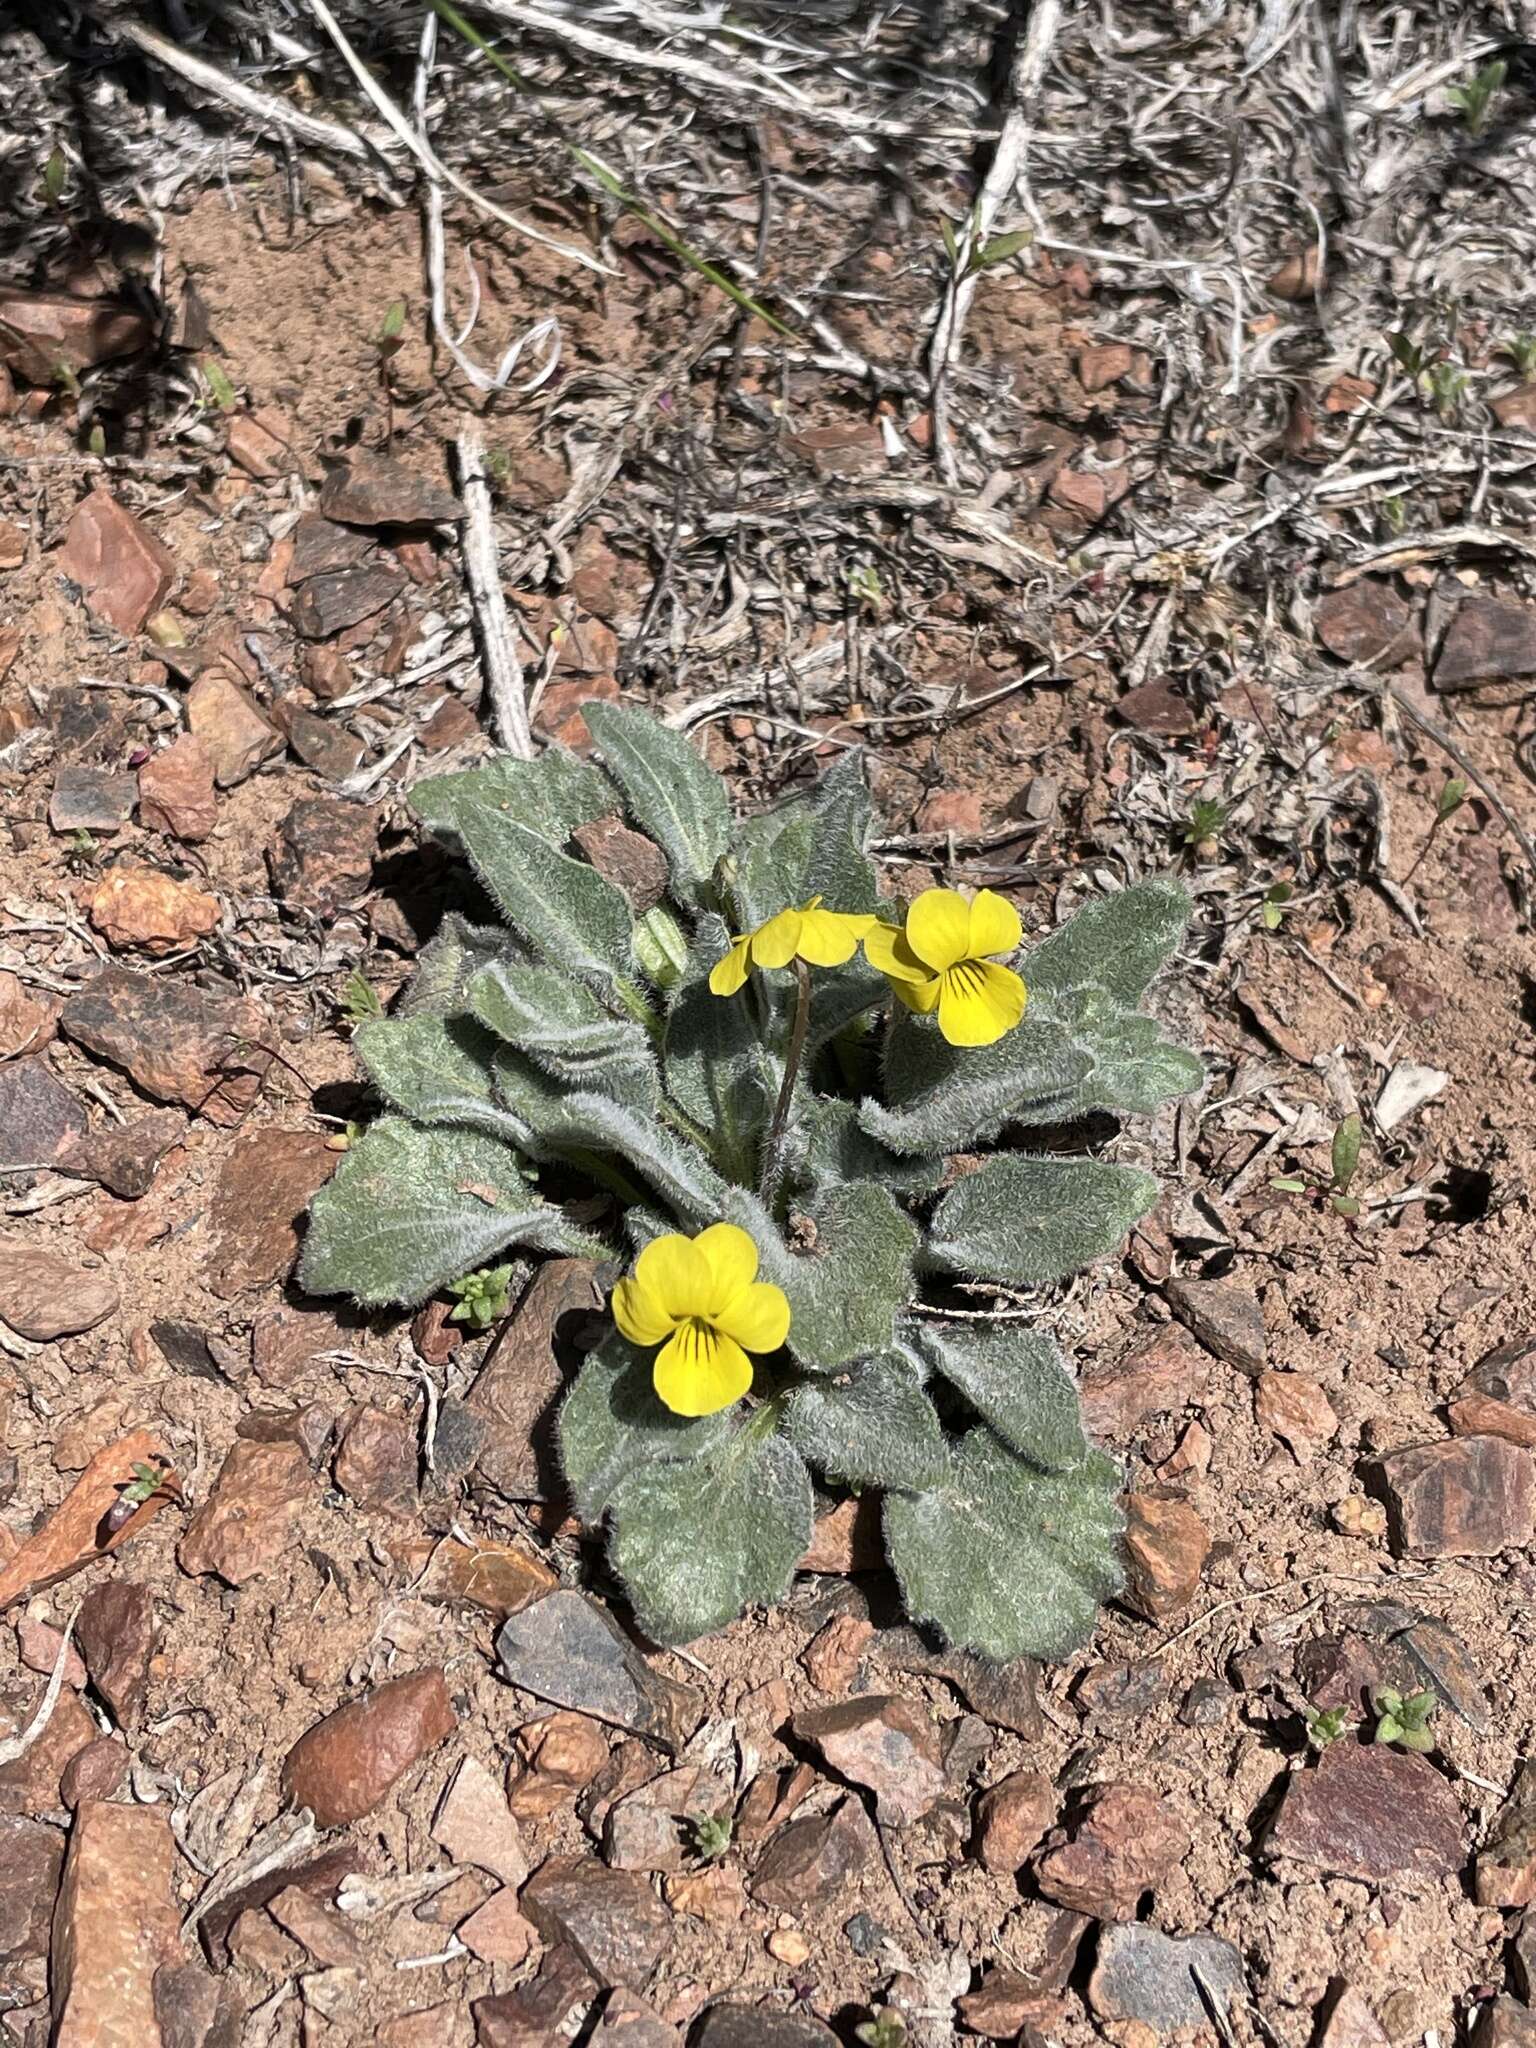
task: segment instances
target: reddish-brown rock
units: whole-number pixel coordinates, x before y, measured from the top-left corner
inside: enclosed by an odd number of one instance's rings
[[[672,1941],[672,1919],[642,1874],[609,1870],[593,1856],[551,1857],[523,1889],[521,1904],[527,1917],[550,1944],[566,1944],[600,1985],[643,1986]]]
[[[1048,1900],[1105,1921],[1134,1920],[1141,1897],[1157,1886],[1190,1849],[1190,1835],[1165,1800],[1146,1788],[1128,1783],[1111,1783],[1094,1788],[1065,1841],[1046,1851],[1035,1867],[1038,1887]]]
[[[1474,1859],[1474,1894],[1480,1906],[1505,1909],[1529,1906],[1536,1897],[1536,1766],[1529,1761],[1522,1763],[1509,1796],[1495,1818],[1487,1840]]]
[[[226,1300],[285,1277],[298,1255],[300,1226],[313,1195],[335,1169],[341,1155],[330,1149],[323,1133],[266,1128],[242,1134],[223,1163],[210,1214],[212,1243],[208,1258],[208,1281],[215,1295]]]
[[[810,1547],[797,1569],[808,1572],[844,1576],[881,1568],[885,1559],[878,1498],[872,1490],[843,1501],[815,1519]]]
[[[521,1910],[515,1890],[504,1886],[456,1926],[455,1935],[478,1960],[485,1963],[512,1966],[522,1962],[537,1940],[536,1930]]]
[[[105,1265],[85,1266],[79,1258],[20,1238],[0,1239],[0,1319],[23,1336],[37,1342],[51,1342],[59,1337],[88,1331],[116,1312],[120,1296]]]
[[[875,1633],[872,1623],[861,1616],[847,1613],[835,1615],[825,1623],[801,1655],[800,1661],[808,1676],[819,1691],[841,1697],[853,1692],[855,1678],[865,1650]]]
[[[1536,1448],[1536,1415],[1485,1394],[1472,1392],[1449,1404],[1446,1414],[1454,1435],[1461,1436],[1495,1436],[1526,1449]]]
[[[1113,708],[1116,715],[1137,730],[1161,737],[1185,737],[1198,730],[1199,722],[1186,697],[1166,679],[1154,678],[1128,691],[1115,702]]]
[[[341,1826],[372,1811],[413,1764],[458,1727],[441,1668],[430,1668],[386,1682],[361,1699],[338,1708],[304,1734],[289,1752],[282,1770],[283,1792],[292,1805],[309,1808],[321,1828]]]
[[[649,2006],[622,1987],[612,1992],[604,2004],[599,2022],[590,2039],[590,2048],[683,2048],[683,2037],[676,2028],[668,2024]]]
[[[1180,1410],[1203,1394],[1210,1374],[1206,1354],[1178,1324],[1168,1322],[1114,1366],[1090,1366],[1082,1378],[1081,1392],[1086,1426],[1095,1437],[1123,1440],[1147,1417]]]
[[[72,1811],[85,1800],[107,1800],[118,1791],[128,1772],[130,1759],[126,1745],[119,1735],[89,1741],[71,1757],[60,1775],[59,1794],[63,1805]]]
[[[1053,1822],[1056,1806],[1056,1791],[1050,1779],[1041,1773],[1024,1770],[1012,1773],[982,1794],[977,1806],[976,1850],[983,1867],[994,1874],[1011,1875],[1021,1868]]]
[[[155,1971],[182,1958],[174,1877],[176,1853],[166,1808],[84,1800],[75,1813],[53,1927],[51,1979],[54,2048],[156,2048],[162,2040],[154,1999]]]
[[[372,528],[390,526],[413,527],[455,523],[463,517],[463,507],[443,483],[423,476],[401,460],[358,448],[328,474],[319,494],[319,512],[324,518],[338,523]]]
[[[981,833],[984,827],[985,797],[981,790],[941,789],[929,796],[918,810],[914,822],[918,833],[966,838]]]
[[[188,948],[217,928],[222,913],[217,897],[185,881],[151,869],[125,864],[110,868],[95,886],[89,901],[90,921],[115,949],[136,948],[156,958]]]
[[[1268,1363],[1268,1339],[1262,1309],[1253,1292],[1235,1281],[1179,1278],[1167,1281],[1165,1296],[1175,1316],[1218,1358],[1255,1377]]]
[[[793,1729],[798,1739],[813,1745],[832,1770],[875,1794],[877,1815],[887,1825],[908,1826],[925,1816],[948,1789],[933,1726],[915,1705],[896,1695],[867,1695],[834,1705],[797,1714]]]
[[[102,1124],[75,1139],[60,1162],[68,1172],[99,1182],[124,1200],[138,1200],[148,1192],[160,1162],[186,1131],[185,1119],[170,1109],[150,1112],[123,1124]]]
[[[151,1660],[159,1637],[149,1587],[131,1580],[113,1578],[91,1589],[82,1603],[77,1622],[77,1637],[92,1684],[121,1726],[131,1726],[137,1721],[148,1687]]]
[[[1398,1554],[1411,1557],[1488,1556],[1528,1544],[1536,1527],[1536,1470],[1531,1453],[1497,1436],[1469,1436],[1411,1447],[1381,1460],[1393,1547]]]
[[[99,1738],[97,1723],[76,1692],[65,1686],[44,1729],[21,1756],[0,1767],[0,1814],[36,1815],[70,1803],[63,1796],[63,1780],[73,1761]],[[12,1739],[29,1726],[46,1692],[41,1683],[33,1693],[8,1692],[0,1708],[0,1738]]]
[[[334,1470],[337,1483],[362,1509],[400,1515],[410,1512],[417,1500],[419,1450],[416,1426],[405,1414],[366,1404],[354,1410],[344,1425]]]
[[[78,505],[69,523],[58,561],[60,572],[83,589],[90,611],[124,634],[135,634],[166,599],[175,578],[175,560],[159,540],[103,487],[97,487]]]
[[[670,869],[665,855],[654,841],[628,827],[616,814],[578,827],[571,836],[591,866],[623,892],[636,916],[642,916],[660,902],[670,886]]]
[[[1459,1804],[1447,1781],[1423,1759],[1387,1746],[1340,1740],[1323,1750],[1312,1768],[1292,1774],[1267,1842],[1271,1853],[1335,1875],[1372,1882],[1409,1877],[1436,1878],[1457,1872],[1465,1861],[1464,1822]]]
[[[430,1563],[416,1590],[423,1600],[463,1601],[500,1620],[521,1612],[557,1589],[559,1578],[540,1558],[517,1546],[488,1543],[464,1544],[449,1538],[437,1544]]]
[[[334,798],[310,798],[294,803],[280,825],[277,840],[268,854],[273,890],[288,907],[328,918],[366,892],[370,884],[377,843],[378,813]]]
[[[848,1797],[824,1814],[791,1820],[777,1830],[765,1844],[750,1882],[753,1896],[766,1907],[798,1913],[828,1904],[878,1856],[873,1828],[858,1801]]]
[[[119,1507],[124,1489],[139,1476],[139,1466],[170,1469],[161,1441],[148,1430],[135,1430],[96,1451],[68,1495],[18,1546],[0,1569],[0,1610],[67,1577],[92,1562],[132,1541],[167,1503],[168,1491],[160,1487],[124,1519],[104,1528],[107,1516]]]
[[[193,1575],[214,1574],[236,1587],[270,1571],[293,1541],[300,1505],[316,1495],[315,1481],[304,1453],[293,1443],[264,1444],[240,1438],[231,1448],[209,1495],[196,1510],[179,1544],[178,1557],[183,1569]]]
[[[1128,344],[1115,342],[1091,346],[1080,351],[1076,361],[1079,381],[1086,393],[1096,394],[1116,384],[1129,375],[1134,367],[1134,352]]]
[[[1435,688],[1442,690],[1472,687],[1483,682],[1508,680],[1536,674],[1536,607],[1489,596],[1468,596],[1461,604],[1444,635],[1433,673]]]
[[[1184,1612],[1198,1591],[1201,1574],[1213,1543],[1209,1531],[1195,1510],[1179,1496],[1138,1493],[1127,1496],[1124,1545],[1128,1569],[1127,1603],[1150,1620],[1163,1620]]]
[[[517,1748],[524,1765],[514,1777],[509,1790],[509,1808],[518,1820],[539,1822],[574,1800],[575,1795],[587,1787],[609,1761],[608,1741],[599,1722],[569,1710],[560,1710],[526,1725],[517,1734]]]
[[[219,820],[214,781],[214,757],[203,740],[187,732],[143,763],[138,772],[139,819],[146,829],[165,833],[183,842],[196,843],[208,839]]]
[[[1255,1393],[1255,1412],[1260,1425],[1279,1437],[1291,1450],[1299,1463],[1308,1463],[1317,1450],[1332,1439],[1338,1428],[1337,1414],[1319,1382],[1302,1373],[1266,1371],[1258,1377]]]
[[[504,1886],[519,1887],[528,1874],[528,1862],[518,1822],[510,1810],[505,1793],[485,1765],[477,1757],[465,1757],[438,1805],[432,1824],[432,1838],[456,1863],[472,1865],[489,1873]]]
[[[517,1306],[513,1321],[474,1383],[466,1404],[487,1426],[487,1439],[476,1462],[479,1474],[502,1495],[513,1500],[545,1499],[558,1485],[552,1434],[554,1411],[566,1382],[555,1349],[555,1334],[564,1319],[589,1319],[601,1310],[603,1298],[595,1283],[596,1261],[558,1258],[541,1265]]]
[[[217,1125],[236,1125],[258,1097],[271,1055],[261,1049],[274,1027],[259,1004],[233,990],[226,996],[208,993],[180,980],[172,983],[111,966],[66,1001],[60,1022],[65,1035],[124,1071],[156,1100],[181,1102]]]
[[[45,1957],[48,1952],[52,1917],[64,1858],[65,1842],[59,1829],[28,1817],[0,1817],[0,1967],[7,1969],[26,1958]]]
[[[221,667],[211,667],[197,677],[186,697],[186,718],[191,734],[203,744],[212,762],[215,781],[220,788],[230,788],[246,780],[265,761],[283,750],[283,738],[242,685]]]
[[[56,388],[60,366],[78,373],[105,361],[147,349],[154,338],[154,325],[144,312],[117,301],[56,292],[34,291],[8,285],[0,289],[0,364],[33,384]]]
[[[60,1006],[40,992],[34,994],[15,974],[0,970],[0,1061],[39,1051],[54,1037]]]
[[[1389,667],[1407,658],[1415,648],[1417,636],[1410,606],[1387,584],[1367,578],[1322,596],[1315,609],[1314,622],[1319,640],[1334,656],[1347,663]]]
[[[562,1943],[547,1952],[534,1978],[513,1991],[476,2000],[472,2006],[478,2048],[549,2048],[566,2040],[565,2023],[576,2006],[591,2001],[597,1988],[589,1971],[571,1949]]]

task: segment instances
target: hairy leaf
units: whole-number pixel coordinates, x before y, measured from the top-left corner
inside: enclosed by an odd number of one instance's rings
[[[686,737],[643,712],[615,703],[592,703],[583,713],[605,760],[622,787],[630,813],[640,827],[660,845],[668,858],[674,894],[690,905],[707,908],[713,901],[713,869],[731,843],[731,816],[726,786]]]
[[[747,932],[788,906],[801,904],[808,899],[807,873],[815,836],[815,821],[803,802],[794,802],[745,821],[737,829],[735,848],[735,876],[730,890],[739,914],[736,929]]]
[[[474,975],[492,961],[515,956],[519,942],[503,927],[476,927],[454,912],[447,914],[436,934],[417,955],[414,975],[391,1014],[400,1019],[426,1014],[449,1016],[460,1014],[466,1007],[465,992]]]
[[[913,1363],[899,1354],[856,1362],[835,1376],[802,1383],[789,1394],[781,1423],[786,1437],[811,1464],[832,1478],[852,1484],[921,1489],[940,1483],[948,1467],[948,1444]]]
[[[786,1148],[787,1173],[792,1184],[811,1187],[836,1186],[852,1181],[871,1181],[903,1193],[931,1193],[943,1180],[946,1162],[938,1156],[902,1156],[890,1150],[862,1129],[855,1104],[806,1092],[798,1098]]]
[[[421,1123],[468,1126],[517,1145],[525,1137],[525,1127],[498,1106],[492,1084],[494,1040],[469,1018],[445,1018],[426,1011],[416,1016],[374,1019],[359,1026],[353,1036],[354,1049],[372,1083],[393,1107]]]
[[[530,762],[499,755],[474,768],[417,782],[410,793],[411,808],[432,830],[451,840],[464,840],[463,820],[470,813],[489,808],[533,831],[554,847],[562,847],[576,828],[619,810],[617,791],[592,763],[555,746]]]
[[[835,1371],[852,1360],[891,1349],[896,1319],[911,1295],[911,1260],[918,1241],[917,1230],[884,1189],[868,1182],[815,1190],[801,1204],[815,1241],[812,1250],[793,1253],[758,1200],[741,1189],[729,1189],[720,1213],[752,1234],[761,1252],[760,1278],[781,1286],[789,1300],[792,1318],[787,1347],[802,1366],[817,1372]]]
[[[951,1643],[1002,1662],[1025,1655],[1064,1659],[1091,1636],[1098,1605],[1116,1592],[1121,1584],[1118,1545],[1121,1523],[1115,1499],[1118,1476],[1112,1462],[1095,1454],[1064,1470],[1044,1473],[1020,1458],[987,1428],[976,1428],[953,1448],[950,1473],[939,1486],[918,1494],[887,1493],[882,1508],[887,1547],[909,1614],[936,1626]]]
[[[571,1093],[540,1122],[540,1136],[548,1145],[567,1151],[576,1148],[617,1156],[629,1164],[693,1230],[721,1219],[730,1191],[697,1147],[656,1122],[654,1118],[612,1099],[587,1092]]]
[[[1035,1158],[1009,1155],[992,1158],[964,1177],[942,1198],[933,1216],[926,1251],[931,1264],[950,1270],[1027,1287],[1044,1287],[1115,1249],[1138,1219],[1152,1207],[1158,1194],[1156,1179],[1137,1169],[1091,1159]]]
[[[665,1463],[621,1479],[612,1497],[610,1554],[626,1586],[641,1628],[658,1643],[684,1644],[729,1622],[752,1602],[773,1603],[783,1596],[812,1536],[813,1496],[809,1475],[800,1457],[784,1439],[756,1432],[751,1423],[687,1463]]]
[[[744,1182],[753,1179],[780,1080],[780,1065],[769,1052],[758,1028],[753,996],[747,989],[732,998],[717,998],[708,988],[707,975],[729,944],[725,923],[714,915],[701,918],[685,975],[672,994],[662,1044],[663,1069],[670,1098],[709,1133],[724,1171]]]
[[[1091,1450],[1083,1431],[1079,1394],[1054,1342],[1042,1333],[1009,1325],[963,1324],[926,1321],[913,1324],[913,1341],[919,1354],[966,1399],[984,1421],[1017,1452],[1044,1470],[1062,1470],[1079,1463]]]
[[[873,913],[878,904],[875,869],[866,851],[873,820],[873,807],[866,784],[863,751],[849,751],[829,770],[806,800],[813,820],[813,837],[804,880],[806,895],[820,895],[829,909],[850,913]]]
[[[997,1134],[1008,1121],[1050,1123],[1075,1113],[1073,1103],[1095,1068],[1091,1051],[1074,1041],[1065,1027],[1031,1008],[1016,1029],[990,1048],[970,1049],[948,1047],[930,1020],[900,1012],[891,1018],[886,1051],[886,1090],[891,1109],[867,1100],[860,1113],[864,1129],[891,1149],[907,1154],[957,1151]]]
[[[312,1294],[348,1293],[366,1307],[394,1304],[415,1306],[449,1282],[481,1266],[511,1244],[578,1255],[602,1249],[527,1186],[511,1148],[478,1132],[449,1128],[423,1130],[399,1118],[385,1117],[369,1128],[348,1151],[335,1175],[313,1200],[301,1265],[301,1283]]]
[[[458,813],[458,828],[471,862],[507,917],[552,967],[603,982],[632,974],[632,918],[625,896],[590,866],[557,850],[539,834],[486,805],[462,805]]]
[[[653,1391],[651,1358],[613,1331],[582,1366],[560,1409],[558,1428],[561,1463],[578,1513],[586,1523],[595,1524],[606,1510],[620,1481],[632,1471],[650,1470],[661,1463],[691,1458],[723,1440],[732,1428],[728,1413],[693,1419],[679,1418],[666,1408]]]
[[[1184,931],[1190,911],[1189,897],[1179,885],[1161,879],[1134,884],[1116,895],[1088,903],[1056,931],[1026,954],[1022,970],[1030,994],[1051,995],[1092,983],[1108,991],[1123,1008],[1134,1008]]]
[[[641,1057],[648,1051],[645,1034],[631,1018],[615,1016],[587,986],[552,968],[497,962],[476,974],[467,991],[468,1007],[480,1021],[506,1043],[531,1054],[555,1052],[572,1059],[604,1059],[625,1051]]]

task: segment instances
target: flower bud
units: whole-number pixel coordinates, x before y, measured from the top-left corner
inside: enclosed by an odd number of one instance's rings
[[[680,925],[667,909],[657,904],[636,924],[633,935],[633,948],[637,964],[654,984],[664,989],[672,987],[680,980],[688,959],[688,941]]]

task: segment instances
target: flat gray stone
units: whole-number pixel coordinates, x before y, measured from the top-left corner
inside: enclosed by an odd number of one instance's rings
[[[739,2003],[724,2003],[711,2006],[702,2017],[691,2039],[691,2048],[837,2048],[837,2038],[823,2023],[808,2015],[787,2013]]]
[[[1210,1934],[1173,1938],[1146,1924],[1130,1923],[1104,1926],[1087,1995],[1095,2014],[1105,2020],[1136,2020],[1163,2033],[1182,2028],[1211,2028],[1208,2000],[1225,2016],[1232,2002],[1245,1997],[1244,1969],[1235,1946]]]
[[[560,1589],[510,1618],[498,1633],[496,1646],[502,1678],[539,1698],[619,1726],[672,1752],[680,1748],[702,1719],[705,1703],[695,1688],[675,1683],[652,1669],[603,1608],[578,1591]]]

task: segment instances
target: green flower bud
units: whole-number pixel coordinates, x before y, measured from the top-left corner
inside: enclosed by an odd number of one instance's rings
[[[633,938],[634,955],[639,966],[652,982],[663,989],[672,987],[679,981],[687,964],[688,941],[676,918],[663,906],[657,904],[635,926]]]

